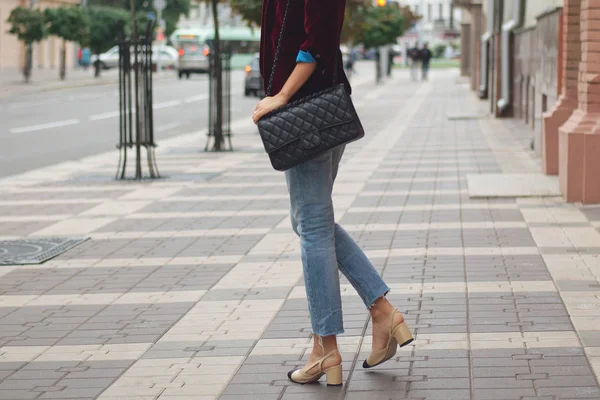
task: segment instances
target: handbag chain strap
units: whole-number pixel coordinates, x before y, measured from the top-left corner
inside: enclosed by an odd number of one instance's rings
[[[266,95],[271,97],[275,73],[280,54],[286,23],[287,21],[290,4],[292,0],[287,0],[281,29],[278,40],[277,44],[276,51],[270,76],[267,90]],[[333,81],[333,85],[335,85],[337,81],[339,53],[339,49],[336,49],[334,61]]]

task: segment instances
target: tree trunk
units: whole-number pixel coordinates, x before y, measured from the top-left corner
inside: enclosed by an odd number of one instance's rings
[[[61,50],[60,59],[60,70],[59,75],[61,80],[65,80],[66,76],[66,40],[63,39]]]
[[[27,84],[30,80],[32,68],[33,56],[33,51],[32,44],[27,45],[25,65],[23,71],[24,75],[25,81]]]
[[[100,77],[101,73],[101,70],[100,53],[96,54],[96,61],[93,66],[94,68],[94,77],[96,78]]]
[[[223,92],[222,69],[221,46],[220,39],[218,13],[218,0],[212,0],[212,10],[215,34],[214,47],[214,71],[216,82],[216,119],[214,129],[214,137],[215,141],[213,151],[221,151],[224,138],[223,137],[223,132],[222,128],[223,122]]]

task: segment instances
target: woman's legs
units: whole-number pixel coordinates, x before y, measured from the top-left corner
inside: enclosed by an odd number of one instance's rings
[[[343,150],[341,147],[286,171],[286,178],[290,194],[291,208],[291,217],[294,230],[300,237],[302,263],[309,310],[313,333],[323,337],[343,333],[342,309],[336,253],[334,211],[331,197],[333,184]]]
[[[355,288],[371,314],[373,321],[373,348],[377,349],[385,347],[389,333],[389,318],[395,308],[384,298],[389,289],[362,250],[342,227],[335,223],[334,211],[331,197],[334,183],[344,148],[342,147],[291,169],[285,172],[291,201],[291,219],[294,230],[301,238],[301,255],[311,323],[315,341],[310,361],[314,361],[337,347],[336,335],[343,333],[342,309],[339,282],[338,268]],[[324,366],[341,362],[339,355],[328,359]],[[402,316],[398,313],[394,322],[401,323]]]
[[[343,333],[341,318],[341,298],[339,292],[339,280],[336,265],[357,291],[367,308],[371,307],[376,301],[387,293],[389,289],[362,250],[342,227],[334,222],[334,215],[331,194],[344,148],[340,148],[314,160],[309,161],[286,172],[291,201],[291,218],[294,231],[301,237],[301,249],[307,295],[314,333],[326,335]],[[320,304],[325,304],[325,310],[316,309]],[[333,309],[327,309],[327,305],[333,305]],[[334,326],[340,329],[329,329]]]
[[[389,287],[385,283],[368,258],[362,250],[345,230],[340,225],[336,224],[335,229],[335,241],[336,255],[339,269],[353,286],[358,293],[366,307],[370,309],[378,299],[383,297],[389,291]]]

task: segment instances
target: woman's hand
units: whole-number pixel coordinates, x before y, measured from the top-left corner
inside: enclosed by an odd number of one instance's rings
[[[287,97],[279,93],[278,95],[266,97],[259,102],[256,107],[252,117],[255,124],[257,123],[260,118],[272,111],[287,104],[289,100]]]

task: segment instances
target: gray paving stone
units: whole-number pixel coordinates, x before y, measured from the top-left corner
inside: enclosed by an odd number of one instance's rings
[[[56,392],[45,392],[38,398],[43,399],[73,399],[90,398],[94,398],[100,394],[105,388],[83,388],[85,389],[75,388],[72,389],[68,388],[64,389],[64,390]]]
[[[485,378],[508,377],[506,378],[514,377],[518,374],[526,374],[530,372],[529,367],[520,367],[512,366],[510,367],[476,367],[472,369],[474,378]],[[540,370],[539,372],[544,372]]]
[[[474,399],[479,400],[504,400],[519,399],[526,396],[534,396],[537,394],[533,388],[518,388],[514,389],[505,387],[501,390],[495,389],[474,389]]]
[[[585,356],[571,356],[553,357],[549,356],[542,359],[538,359],[530,360],[530,365],[534,367],[553,366],[585,366],[589,365],[587,360]]]
[[[118,377],[124,373],[126,368],[92,368],[85,371],[73,372],[68,373],[65,378],[66,380],[75,379],[73,380],[82,379],[91,379],[114,378]]]
[[[231,384],[224,390],[223,395],[245,395],[243,396],[252,395],[267,395],[280,394],[284,388],[280,386],[272,386],[269,384]]]
[[[529,365],[528,360],[524,359],[514,358],[484,358],[481,357],[477,358],[472,358],[472,366],[475,367],[528,367]]]
[[[366,399],[377,400],[391,400],[402,399],[421,400],[425,400],[423,397],[419,398],[411,397],[407,397],[406,392],[392,391],[354,391],[346,393],[345,400],[362,400]]]
[[[343,399],[343,394],[338,394],[329,392],[317,393],[295,393],[288,390],[281,398],[283,400],[301,400],[305,399],[316,400],[332,400]]]
[[[453,389],[431,390],[420,389],[418,390],[411,390],[408,398],[412,399],[437,400],[461,400],[470,398],[470,391],[465,389]]]
[[[289,368],[286,368],[286,371],[279,371],[270,373],[264,370],[262,365],[260,369],[255,368],[254,373],[239,373],[235,375],[229,383],[232,384],[272,384],[276,381],[281,381],[285,378],[286,381],[287,379],[286,375]]]
[[[86,379],[62,379],[57,385],[64,385],[69,389],[80,388],[78,389],[93,388],[107,388],[114,382],[115,378],[90,378]]]
[[[411,391],[415,390],[428,389],[470,389],[471,384],[469,379],[465,378],[439,378],[434,379],[427,379],[423,381],[411,381],[410,386]]]
[[[592,331],[588,330],[580,330],[578,332],[582,342],[585,347],[600,347],[600,330],[596,330]]]
[[[53,370],[19,370],[10,376],[10,380],[31,380],[35,381],[40,380],[56,380],[64,377],[67,373]]]
[[[58,379],[32,379],[28,380],[20,379],[6,379],[0,383],[0,391],[7,390],[31,390],[39,386],[52,386]]]
[[[8,400],[26,400],[33,399],[37,398],[40,394],[39,392],[33,392],[29,390],[0,390],[0,398]]]
[[[496,378],[473,378],[473,387],[476,389],[494,389],[517,388],[534,388],[534,383],[530,380],[520,380],[516,377],[520,376],[518,375],[512,377]]]
[[[550,348],[547,347],[543,348],[531,348],[527,350],[527,353],[533,355],[542,355],[545,357],[561,357],[580,356],[585,355],[583,348],[579,347],[552,347]]]
[[[600,397],[600,389],[597,385],[592,387],[574,387],[552,388],[537,388],[537,395],[553,395],[557,396],[561,399],[566,397],[576,399],[596,399]]]
[[[247,394],[243,395],[243,399],[246,400],[277,400],[281,397],[279,393],[273,394],[266,394],[262,393],[257,395],[255,394]],[[233,395],[229,395],[225,394],[227,395],[221,395],[218,400],[240,400],[241,396],[238,394]]]
[[[546,373],[552,376],[574,376],[591,375],[593,370],[588,366],[532,366],[530,370],[534,373]]]
[[[408,382],[402,381],[396,381],[392,376],[377,375],[368,380],[351,380],[347,385],[347,389],[349,392],[356,391],[397,391],[401,392],[407,390],[408,386]]]
[[[428,356],[427,360],[420,361],[416,361],[412,362],[413,368],[455,368],[460,367],[469,368],[469,358],[458,359],[460,358],[429,358]],[[408,361],[404,358],[402,358],[403,361]]]
[[[536,388],[547,387],[593,387],[597,385],[596,378],[591,375],[585,375],[581,376],[549,376],[549,378],[545,380],[536,380],[535,383]]]

